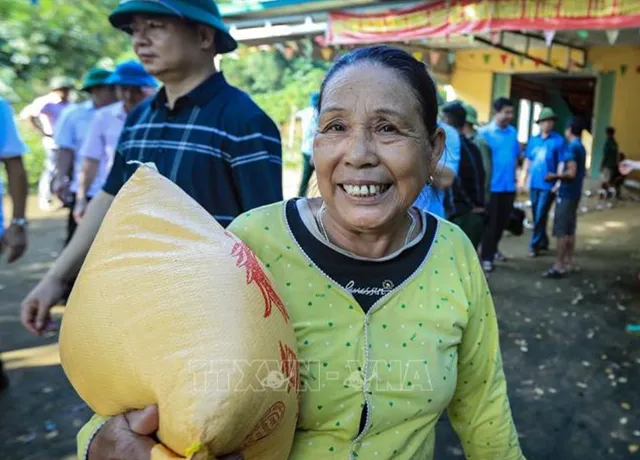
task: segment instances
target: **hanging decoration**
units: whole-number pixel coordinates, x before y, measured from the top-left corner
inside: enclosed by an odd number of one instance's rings
[[[612,29],[604,31],[606,32],[607,39],[610,45],[614,45],[616,42],[618,38],[619,34],[619,30],[617,29]]]
[[[515,59],[512,58],[510,61],[510,67],[511,69],[515,69],[516,68],[516,64]]]
[[[503,65],[506,64],[508,59],[509,55],[505,53],[504,53],[500,55],[501,60]]]
[[[556,34],[556,30],[549,30],[544,32],[545,42],[547,48],[551,47],[553,43],[554,38]]]
[[[620,72],[623,77],[627,72],[628,68],[628,66],[626,64],[622,64],[621,66],[620,64]]]
[[[639,64],[636,68],[636,73],[640,74],[640,66]]]
[[[449,51],[448,54],[448,62],[451,66],[452,65],[455,63],[456,59],[456,53],[453,51]]]
[[[430,50],[430,59],[431,65],[432,67],[436,67],[439,61],[441,56],[441,52],[432,50],[431,52]]]
[[[411,2],[420,4],[400,8],[392,8],[385,12],[369,12],[359,13],[343,11],[330,11],[327,23],[326,37],[329,44],[369,44],[394,41],[403,42],[427,38],[454,36],[461,34],[479,34],[492,33],[492,42],[496,44],[502,31],[531,30],[543,31],[552,30],[581,30],[582,38],[586,38],[586,30],[597,30],[638,28],[640,24],[640,13],[637,0],[601,0],[597,1],[577,0],[568,1],[552,0],[441,0],[437,1]]]
[[[542,59],[538,57],[535,57],[534,60],[535,67],[538,68],[542,63]]]
[[[491,55],[487,53],[483,54],[483,60],[485,64],[489,64],[491,57]]]
[[[412,55],[416,60],[421,61],[422,61],[424,57],[424,53],[420,51],[414,51],[412,54]]]

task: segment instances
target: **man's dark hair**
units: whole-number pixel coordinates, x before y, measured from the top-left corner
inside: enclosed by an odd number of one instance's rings
[[[493,104],[493,107],[496,113],[501,111],[506,107],[514,107],[514,104],[512,100],[508,98],[504,97],[500,97],[495,100]]]
[[[574,136],[578,137],[583,133],[581,132],[585,129],[585,125],[584,121],[579,117],[575,116],[570,119],[570,120],[567,126],[567,127]]]
[[[610,126],[606,128],[606,135],[610,137],[613,137],[615,134],[615,128],[614,128]]]
[[[356,49],[342,56],[336,61],[327,74],[321,86],[317,109],[321,110],[322,100],[326,87],[337,73],[347,68],[361,64],[371,63],[380,65],[398,72],[412,88],[421,108],[424,124],[430,137],[437,131],[437,115],[438,107],[435,82],[425,64],[415,59],[411,54],[396,48],[381,45]]]
[[[460,129],[464,127],[466,120],[467,113],[464,107],[461,103],[457,102],[450,102],[452,103],[445,104],[442,109],[442,113],[445,115],[448,124],[457,129]]]

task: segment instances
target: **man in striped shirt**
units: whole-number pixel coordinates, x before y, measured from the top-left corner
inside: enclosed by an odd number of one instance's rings
[[[140,104],[128,116],[116,152],[112,169],[103,189],[93,198],[71,242],[44,278],[23,301],[21,316],[24,327],[36,334],[41,334],[45,329],[51,307],[64,292],[65,286],[74,279],[116,194],[134,172],[139,162],[152,162],[162,174],[178,185],[208,211],[221,225],[226,226],[238,215],[247,210],[282,200],[280,133],[275,124],[245,93],[229,85],[222,74],[215,70],[214,55],[234,51],[237,44],[222,21],[214,0],[122,0],[109,17],[112,25],[132,35],[133,48],[146,70],[164,84],[158,93]]]

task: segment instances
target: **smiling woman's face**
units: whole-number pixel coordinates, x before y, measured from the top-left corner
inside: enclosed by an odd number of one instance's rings
[[[435,146],[431,146],[418,99],[409,83],[397,71],[375,64],[363,63],[349,66],[332,77],[325,88],[318,120],[318,132],[314,141],[313,159],[316,170],[319,190],[333,219],[346,230],[357,232],[372,232],[385,228],[404,217],[426,183],[433,160],[439,156],[433,154],[442,149],[441,136],[437,136]]]

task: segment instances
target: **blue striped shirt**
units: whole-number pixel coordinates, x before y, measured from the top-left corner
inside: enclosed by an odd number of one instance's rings
[[[236,216],[248,210],[282,200],[282,162],[280,133],[273,121],[242,91],[229,85],[221,73],[216,73],[186,95],[177,100],[173,109],[169,109],[164,88],[155,96],[144,101],[129,114],[118,145],[112,169],[104,187],[105,192],[115,195],[138,167],[134,162],[154,163],[161,174],[173,181],[201,205],[225,228]]]

